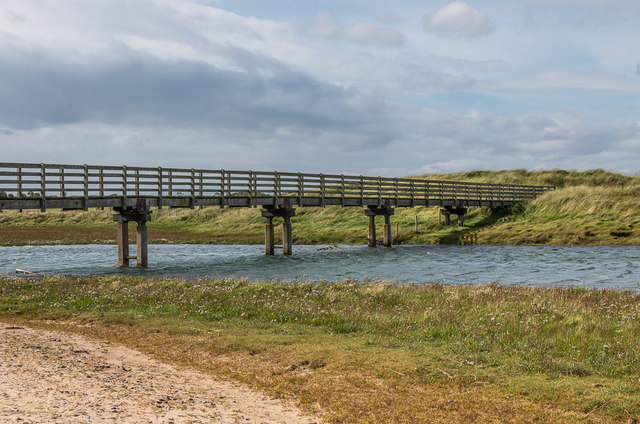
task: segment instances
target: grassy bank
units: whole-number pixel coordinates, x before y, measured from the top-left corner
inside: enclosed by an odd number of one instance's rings
[[[416,244],[505,244],[604,245],[640,245],[640,177],[632,177],[599,170],[581,172],[556,170],[528,172],[523,170],[509,171],[477,171],[453,174],[418,176],[422,178],[498,183],[554,185],[558,188],[530,202],[517,205],[508,211],[497,211],[486,208],[471,208],[464,227],[456,225],[445,227],[438,225],[438,208],[398,208],[392,219],[395,243]],[[233,209],[206,208],[190,210],[153,210],[153,221],[149,224],[151,242],[236,243],[259,243],[263,241],[264,223],[258,209]],[[0,244],[43,243],[115,243],[115,232],[110,210],[85,212],[75,211],[50,211],[44,214],[33,211],[21,213],[6,211],[0,213]],[[357,244],[365,242],[368,220],[360,208],[327,207],[323,208],[298,208],[292,223],[294,244],[323,244],[336,243]],[[415,230],[416,217],[419,225]]]
[[[193,281],[115,277],[49,277],[38,279],[0,278],[0,320],[56,328],[122,342],[167,361],[188,365],[261,388],[275,395],[291,398],[308,410],[322,413],[329,423],[513,422],[591,423],[630,422],[640,415],[640,294],[596,289],[487,286],[397,286],[383,283],[325,282],[291,284],[229,280]]]

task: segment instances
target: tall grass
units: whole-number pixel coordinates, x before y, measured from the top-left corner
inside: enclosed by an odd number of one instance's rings
[[[54,277],[40,279],[0,280],[0,313],[20,314],[35,310],[49,310],[67,313],[79,311],[141,313],[146,316],[187,317],[210,321],[234,318],[264,323],[295,323],[321,327],[327,332],[377,334],[395,337],[415,346],[426,345],[444,346],[454,354],[465,355],[473,360],[491,364],[503,355],[517,357],[523,371],[584,375],[593,374],[616,377],[640,373],[640,297],[639,293],[597,289],[522,287],[493,285],[483,286],[406,285],[348,280],[340,282],[309,282],[288,283],[235,280],[205,280],[193,282],[159,278],[147,279],[127,277]]]

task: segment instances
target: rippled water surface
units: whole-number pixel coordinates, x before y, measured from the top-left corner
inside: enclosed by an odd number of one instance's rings
[[[48,274],[113,274],[178,276],[182,278],[221,277],[245,277],[251,279],[269,279],[292,280],[299,279],[334,280],[352,277],[359,279],[374,278],[402,282],[484,283],[494,281],[504,284],[572,285],[640,289],[640,247],[628,247],[488,246],[397,246],[392,248],[357,246],[342,246],[328,250],[318,250],[323,246],[294,246],[294,256],[286,257],[278,254],[270,257],[265,256],[263,246],[253,245],[149,245],[149,269],[116,268],[117,247],[113,245],[20,246],[0,247],[0,274],[14,275],[16,268]]]

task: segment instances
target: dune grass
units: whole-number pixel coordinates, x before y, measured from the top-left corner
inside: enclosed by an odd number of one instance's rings
[[[560,170],[544,171],[513,170],[509,171],[474,171],[454,174],[417,176],[421,178],[496,183],[554,185],[558,188],[529,202],[516,205],[508,210],[492,210],[488,208],[471,208],[463,228],[456,224],[446,228],[438,224],[438,208],[398,208],[392,219],[394,244],[503,244],[514,245],[529,244],[578,245],[640,245],[640,178],[599,170],[581,172]],[[150,226],[151,242],[240,243],[263,243],[264,222],[258,209],[223,209],[210,207],[202,209],[172,209],[154,210]],[[57,227],[84,229],[87,235],[72,242],[114,242],[115,233],[106,241],[91,231],[114,229],[110,210],[92,210],[87,212],[77,211],[51,211],[44,213],[29,211],[22,213],[7,211],[0,213],[0,244],[13,244],[24,242],[46,243],[52,241],[43,235],[44,229]],[[329,244],[333,243],[356,244],[365,243],[368,221],[360,208],[325,207],[321,208],[297,208],[296,215],[292,220],[294,244]],[[18,236],[11,237],[10,230],[18,226],[25,230]],[[418,230],[414,229],[417,218]],[[276,230],[276,239],[281,236]]]
[[[249,384],[279,396],[290,398],[334,423],[513,422],[596,423],[623,422],[640,416],[640,294],[611,290],[501,286],[396,285],[378,282],[304,282],[290,283],[225,280],[182,281],[177,279],[121,277],[49,277],[34,279],[0,278],[0,320],[63,329],[121,342],[168,361],[186,365]]]

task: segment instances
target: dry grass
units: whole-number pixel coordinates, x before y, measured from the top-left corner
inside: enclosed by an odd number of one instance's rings
[[[604,423],[625,421],[640,414],[640,305],[638,293],[594,289],[487,286],[396,286],[391,284],[346,282],[293,284],[228,280],[194,281],[108,277],[49,277],[41,279],[0,279],[0,317],[79,332],[124,343],[162,359],[191,366],[259,387],[275,395],[292,398],[309,410],[320,411],[332,423],[514,422]]]

